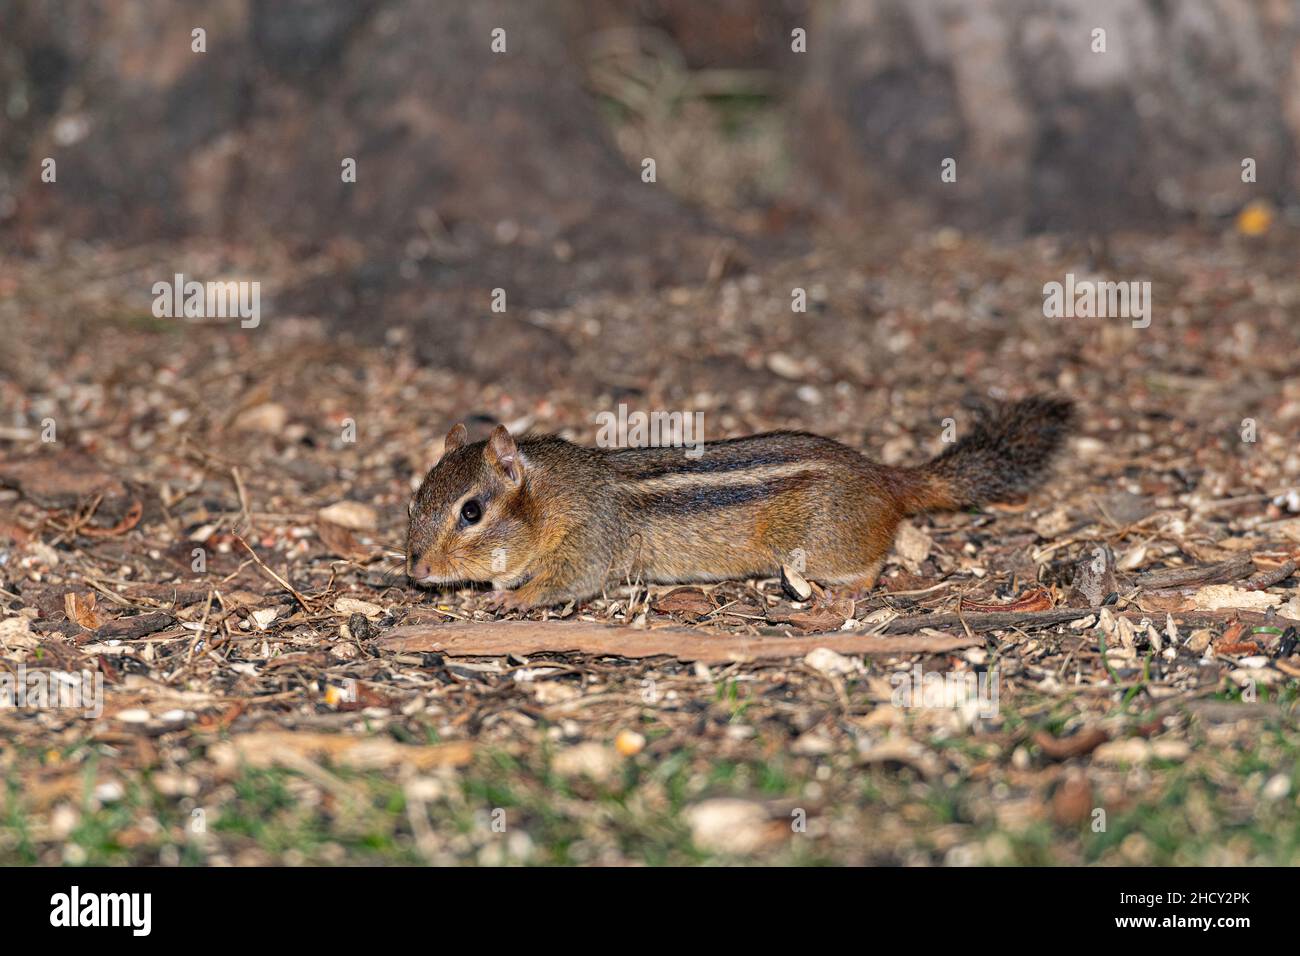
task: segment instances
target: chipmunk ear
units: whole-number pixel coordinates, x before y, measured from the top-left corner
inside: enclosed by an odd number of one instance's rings
[[[522,466],[515,441],[503,425],[497,425],[486,444],[484,452],[485,461],[510,483],[517,485],[521,482],[523,474]]]
[[[464,445],[467,440],[467,429],[463,423],[458,423],[449,430],[444,440],[444,446],[443,455],[451,453]]]

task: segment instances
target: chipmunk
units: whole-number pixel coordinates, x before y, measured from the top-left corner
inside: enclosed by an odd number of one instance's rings
[[[465,425],[457,423],[446,436],[443,456],[427,475],[408,507],[407,573],[420,586],[472,581],[492,581],[489,605],[499,609],[522,610],[592,597],[612,578],[625,576],[653,584],[775,576],[792,555],[801,554],[807,578],[860,593],[874,587],[900,521],[907,516],[1001,500],[1033,488],[1071,429],[1074,407],[1067,401],[1038,396],[985,411],[956,445],[917,468],[876,464],[838,441],[804,432],[782,431],[707,443],[703,456],[690,459],[675,447],[604,449],[583,447],[554,436],[513,437],[499,424],[487,440],[468,443]]]

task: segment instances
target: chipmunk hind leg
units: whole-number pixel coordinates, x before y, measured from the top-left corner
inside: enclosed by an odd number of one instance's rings
[[[835,558],[830,562],[810,562],[808,576],[825,585],[833,587],[837,595],[841,593],[858,598],[864,597],[875,588],[887,557],[901,516],[888,502],[875,501],[856,510],[851,518],[837,522],[833,529],[828,529],[833,542],[826,552]]]
[[[864,566],[833,575],[809,575],[820,583],[833,589],[836,597],[850,597],[856,600],[866,598],[875,589],[886,558],[882,556]]]

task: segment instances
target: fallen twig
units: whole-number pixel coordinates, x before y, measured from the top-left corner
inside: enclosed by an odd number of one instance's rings
[[[232,536],[241,544],[250,555],[255,563],[277,583],[291,594],[308,613],[316,613],[316,608],[286,580],[269,567],[256,553],[246,541],[239,535],[232,532]]]
[[[1254,573],[1254,565],[1250,555],[1243,551],[1222,562],[1214,564],[1194,567],[1165,569],[1141,574],[1136,577],[1135,584],[1142,589],[1157,589],[1229,583]]]
[[[895,619],[882,630],[883,634],[897,634],[910,633],[926,628],[942,629],[968,626],[975,631],[989,630],[1013,627],[1027,627],[1049,625],[1082,619],[1091,614],[1099,614],[1104,607],[1065,608],[1025,612],[1001,612],[982,614],[937,614]],[[1265,613],[1233,609],[1214,611],[1160,612],[1172,614],[1176,621],[1187,624],[1220,624],[1236,619],[1255,625],[1269,624],[1271,620]],[[1155,612],[1123,611],[1107,606],[1112,615],[1138,621],[1153,620],[1158,616]]]
[[[1263,570],[1251,576],[1242,586],[1248,590],[1262,590],[1272,586],[1284,580],[1297,571],[1297,563],[1293,560],[1289,559],[1275,568]]]

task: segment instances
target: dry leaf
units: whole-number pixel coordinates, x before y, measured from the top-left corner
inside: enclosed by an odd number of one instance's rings
[[[65,612],[68,619],[88,630],[95,630],[104,624],[107,618],[97,610],[97,596],[95,592],[89,592],[79,596],[74,592],[67,592],[64,596]]]
[[[819,603],[807,609],[797,610],[782,606],[767,609],[767,618],[771,623],[789,625],[806,632],[834,631],[840,629],[852,615],[854,610],[854,602],[847,598],[824,603]]]
[[[1053,607],[1049,593],[1046,589],[1039,588],[1022,595],[1008,604],[991,604],[961,601],[961,610],[979,613],[1012,612],[1029,612],[1047,610]]]
[[[378,516],[376,510],[369,505],[351,501],[342,501],[320,509],[317,514],[319,520],[353,531],[375,531],[378,527]]]
[[[320,520],[317,523],[317,533],[327,552],[342,558],[355,558],[365,556],[368,551],[360,546],[352,532],[348,529],[328,521]]]
[[[250,616],[257,628],[264,630],[274,621],[278,613],[278,608],[262,608],[253,611]]]
[[[79,452],[65,451],[57,454],[37,456],[28,460],[0,462],[0,486],[17,488],[28,499],[43,507],[55,509],[70,509],[85,505],[100,497],[101,508],[115,501],[125,508],[129,500],[127,489],[119,479],[101,470],[93,459]]]
[[[715,610],[715,606],[708,596],[699,588],[684,587],[673,590],[655,599],[652,603],[652,609],[660,613],[677,614],[697,618],[710,614]]]

